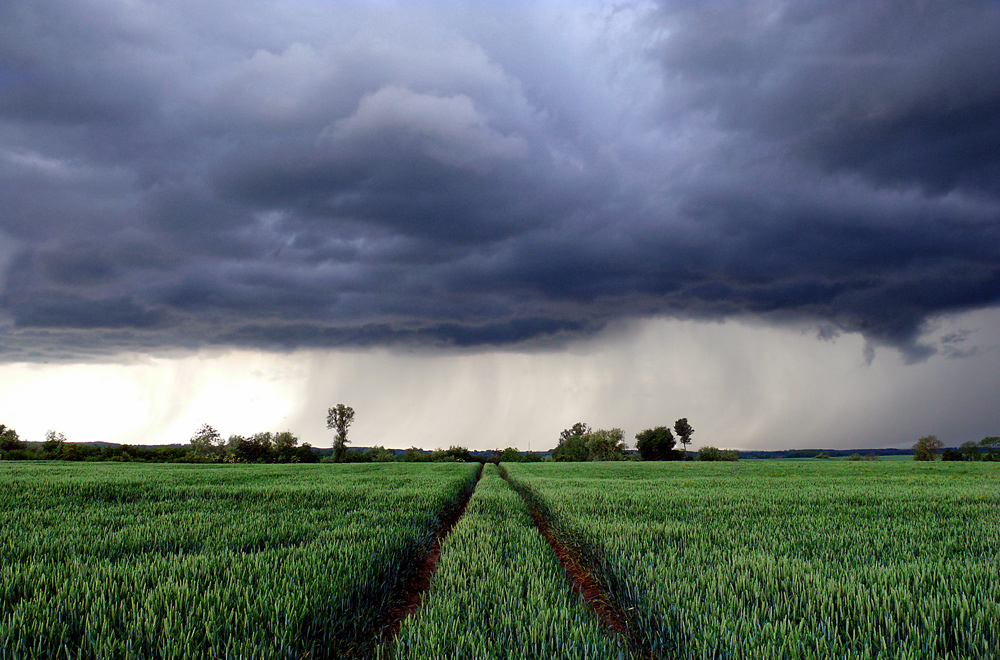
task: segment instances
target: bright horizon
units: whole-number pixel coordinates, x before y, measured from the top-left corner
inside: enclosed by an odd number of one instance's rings
[[[49,428],[65,433],[70,441],[139,444],[185,443],[202,423],[212,424],[223,435],[289,430],[316,447],[330,447],[333,435],[325,427],[326,409],[341,401],[355,408],[357,417],[348,437],[355,446],[492,449],[510,446],[541,451],[554,448],[560,431],[581,420],[596,428],[623,427],[630,448],[638,431],[687,417],[695,428],[692,449],[706,444],[747,450],[909,447],[922,435],[937,434],[948,446],[994,434],[1000,423],[996,413],[982,421],[971,413],[988,408],[1000,369],[998,311],[972,315],[942,325],[937,334],[949,334],[959,322],[980,328],[969,341],[983,348],[972,369],[964,360],[940,356],[912,365],[885,349],[868,365],[863,340],[855,335],[824,341],[804,327],[777,328],[751,324],[647,321],[620,328],[562,351],[410,351],[381,349],[276,353],[216,350],[180,357],[147,358],[114,364],[0,365],[0,418],[30,440],[41,440]]]

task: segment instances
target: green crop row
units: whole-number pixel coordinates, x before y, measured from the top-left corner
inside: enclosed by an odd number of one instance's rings
[[[993,658],[1000,647],[1000,472],[990,464],[824,463],[762,461],[733,464],[514,464],[506,466],[513,482],[547,515],[561,540],[586,560],[609,587],[630,628],[647,652],[659,658]]]
[[[392,656],[396,660],[467,659],[471,660],[552,658],[569,659],[608,659],[626,657],[626,646],[622,637],[604,631],[580,596],[574,593],[555,554],[533,524],[524,501],[500,477],[495,465],[488,465],[464,515],[443,544],[440,561],[430,589],[417,613],[403,622]]]
[[[186,466],[111,464],[0,464],[0,660],[36,658],[333,658],[370,653],[382,614],[405,585],[416,559],[425,553],[443,521],[474,486],[478,465],[457,464],[369,466],[319,465],[263,466]]]

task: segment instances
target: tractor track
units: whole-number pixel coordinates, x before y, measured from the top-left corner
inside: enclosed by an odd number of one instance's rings
[[[632,658],[657,658],[649,649],[643,647],[638,636],[629,628],[627,613],[620,609],[607,586],[596,577],[587,560],[573,552],[564,545],[553,530],[549,519],[544,515],[525,488],[516,484],[510,480],[506,471],[500,466],[500,475],[526,502],[531,516],[538,530],[547,541],[564,569],[567,578],[576,592],[580,594],[602,624],[609,632],[620,635],[627,641]]]
[[[481,464],[476,474],[475,480],[453,513],[445,520],[429,550],[418,563],[416,570],[411,571],[410,577],[402,591],[385,613],[382,622],[377,628],[378,632],[377,637],[383,650],[388,649],[399,630],[404,620],[414,613],[420,606],[426,593],[429,589],[440,558],[442,544],[462,517],[482,476],[484,466]]]

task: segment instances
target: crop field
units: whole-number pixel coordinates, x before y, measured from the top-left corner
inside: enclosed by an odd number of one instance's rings
[[[1000,642],[1000,470],[995,463],[768,461],[729,463],[563,463],[486,465],[480,480],[478,464],[161,465],[0,462],[0,660],[35,658],[391,658],[397,660],[563,658],[996,658]],[[588,572],[603,589],[595,596],[616,613],[615,631],[568,579],[561,561]],[[400,622],[391,620],[422,571],[429,585]],[[442,538],[471,493],[465,512]]]
[[[374,644],[379,617],[407,579],[407,570],[426,550],[441,521],[475,482],[478,464],[182,466],[118,464],[32,464],[0,462],[0,658],[335,658],[349,655],[364,656]]]
[[[1000,658],[1000,470],[991,464],[969,463],[762,461],[737,463],[553,464],[513,464],[505,466],[513,482],[542,508],[562,541],[585,559],[608,586],[645,656],[676,658]]]

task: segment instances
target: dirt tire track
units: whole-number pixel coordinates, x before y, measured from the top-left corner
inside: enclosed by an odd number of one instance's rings
[[[501,477],[524,499],[534,522],[539,531],[548,542],[563,567],[566,575],[574,590],[581,595],[604,626],[611,632],[622,635],[628,644],[632,658],[656,658],[649,649],[643,647],[638,637],[629,627],[627,614],[619,609],[611,592],[594,574],[587,559],[569,550],[557,537],[548,518],[542,513],[533,498],[526,488],[512,482],[504,468],[500,466]]]
[[[420,606],[424,596],[429,589],[433,575],[436,570],[440,557],[442,544],[462,517],[482,476],[484,465],[480,464],[474,480],[458,507],[454,511],[443,523],[427,554],[420,560],[417,569],[411,573],[410,578],[403,590],[384,614],[383,620],[377,628],[377,635],[383,655],[390,647],[404,620],[416,611]]]

